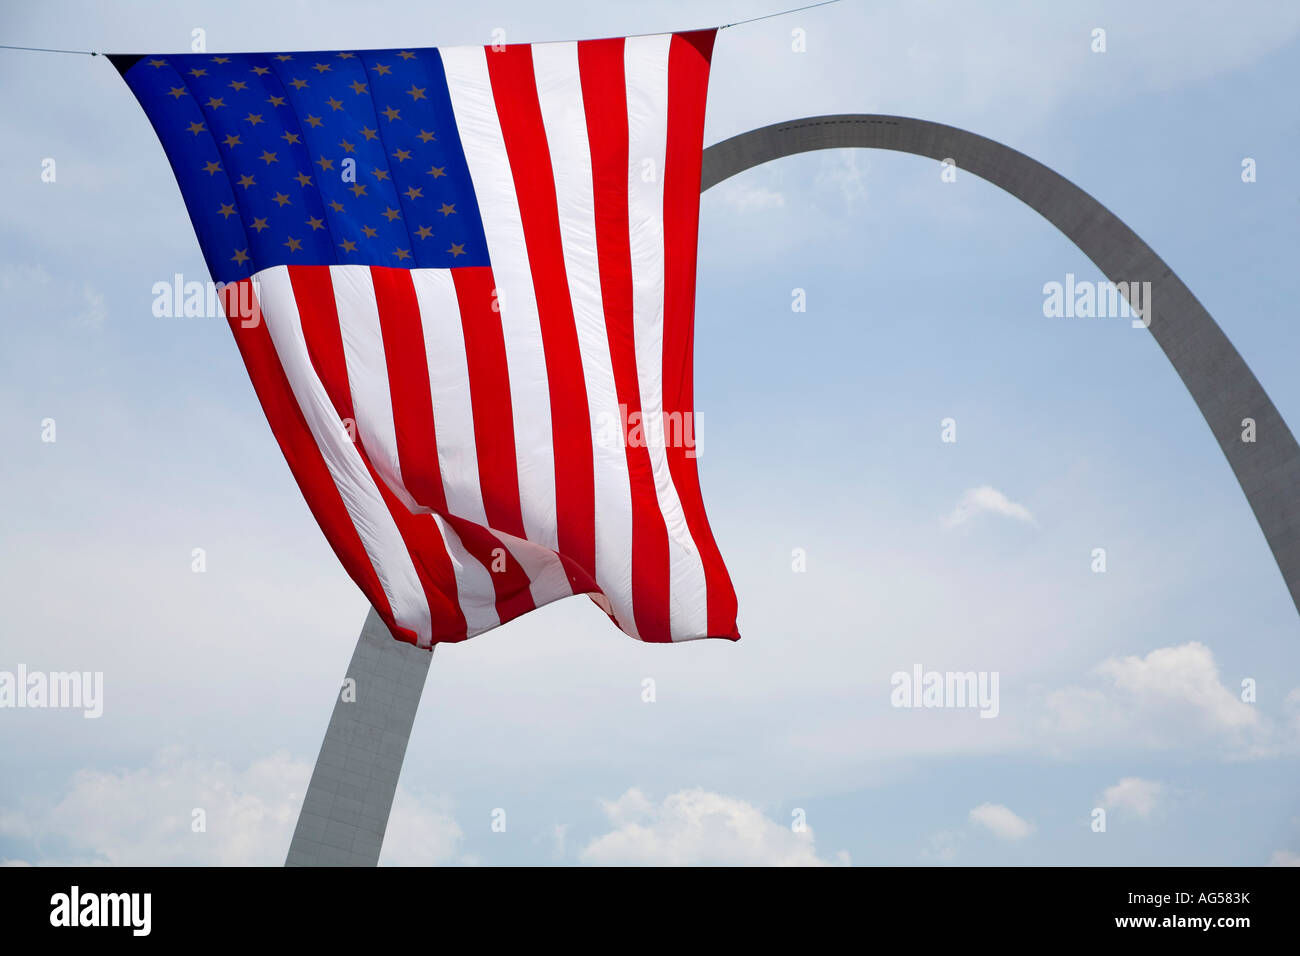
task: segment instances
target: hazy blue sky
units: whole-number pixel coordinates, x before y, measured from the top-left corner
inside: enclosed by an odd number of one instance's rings
[[[1199,413],[1150,335],[1117,318],[1045,319],[1043,283],[1102,276],[1072,245],[1026,206],[967,174],[945,184],[934,161],[888,153],[837,151],[782,160],[720,185],[703,196],[696,354],[705,502],[739,594],[742,641],[647,647],[626,639],[585,599],[559,602],[468,643],[438,649],[413,733],[383,863],[722,862],[1246,864],[1300,862],[1300,621],[1253,516]],[[106,60],[0,51],[0,442],[0,669],[103,671],[105,713],[0,709],[0,860],[132,863],[282,863],[300,797],[367,606],[316,528],[265,423],[224,320],[154,317],[152,285],[175,274],[206,280],[201,255],[161,148],[136,102]],[[715,51],[705,144],[774,121],[828,112],[887,112],[945,122],[998,139],[1049,165],[1101,200],[1156,249],[1218,320],[1293,427],[1300,422],[1298,115],[1300,6],[1280,3],[845,3],[722,32]],[[776,2],[484,3],[470,5],[317,3],[33,4],[0,12],[0,42],[130,52],[182,52],[202,27],[209,52],[487,43],[498,26],[515,42],[675,30],[732,21],[781,8]],[[919,664],[928,670],[999,672],[1000,714],[892,708],[890,676]],[[1109,808],[1107,832],[1090,830],[1093,808]],[[190,832],[192,808],[207,810],[207,833]],[[940,421],[957,420],[957,443],[940,442]],[[1089,568],[1096,547],[1107,549],[1106,574]],[[207,572],[190,571],[195,547],[206,549]],[[57,182],[41,182],[43,159],[57,161]],[[1245,678],[1257,681],[1257,702],[1239,700]],[[44,418],[56,419],[57,442],[41,442]],[[1240,179],[1245,157],[1257,161],[1257,182]],[[493,809],[506,810],[506,833],[491,831]],[[1090,50],[1096,27],[1106,29],[1106,53]],[[791,311],[793,289],[806,291],[807,312]]]

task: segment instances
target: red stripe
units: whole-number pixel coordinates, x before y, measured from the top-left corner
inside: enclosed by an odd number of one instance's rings
[[[526,540],[521,510],[513,419],[506,354],[493,274],[489,266],[451,269],[456,291],[465,343],[475,441],[484,508],[490,528]],[[594,583],[585,588],[587,573],[564,555],[559,555],[575,593],[594,589]],[[503,588],[514,595],[514,575],[499,580],[494,574],[499,609]],[[511,607],[523,603],[520,597]],[[500,544],[493,538],[492,549]]]
[[[254,325],[249,317],[241,314],[239,303],[256,306],[252,280],[246,279],[223,289],[223,304],[237,345],[271,430],[312,513],[331,547],[348,574],[370,601],[395,638],[413,644],[418,640],[415,633],[397,625],[378,577],[286,378],[270,335],[258,311],[252,314],[260,319]]]
[[[341,420],[352,422],[358,451],[397,526],[429,604],[434,642],[457,642],[467,637],[466,621],[459,605],[457,584],[452,563],[434,518],[427,514],[414,514],[392,493],[373,467],[360,435],[355,433],[355,414],[348,382],[346,363],[330,270],[329,266],[290,266],[288,270],[309,356]]]
[[[415,501],[441,515],[460,539],[467,552],[488,571],[494,587],[496,610],[502,623],[535,607],[529,588],[529,579],[514,556],[490,531],[470,521],[449,515],[437,452],[434,413],[428,375],[428,365],[418,300],[409,270],[386,267],[371,267],[388,371],[403,483]]]
[[[666,155],[664,167],[664,204],[665,284],[663,353],[663,401],[668,464],[692,538],[700,554],[706,582],[708,635],[738,639],[735,592],[705,514],[696,459],[684,442],[670,439],[683,436],[688,422],[694,435],[693,359],[694,313],[703,127],[711,54],[716,30],[674,35],[670,43]]]
[[[448,515],[447,520],[459,537],[466,550],[481,563],[488,572],[495,592],[495,609],[502,624],[536,607],[530,589],[530,579],[507,545],[489,529],[468,520]]]
[[[618,400],[630,419],[639,421],[641,412],[633,324],[633,295],[628,198],[629,146],[623,39],[580,41],[578,56],[592,166],[596,239],[603,307]],[[629,472],[632,510],[632,554],[633,614],[640,639],[653,642],[670,642],[670,555],[667,527],[657,499],[648,447],[627,442],[627,419],[622,424]]]
[[[554,175],[537,91],[531,45],[507,45],[503,50],[486,54],[496,108],[513,177],[538,310],[550,399],[555,472],[558,550],[570,572],[570,582],[575,593],[595,590],[594,452],[584,374],[564,259]],[[573,581],[573,564],[581,570],[580,580]]]
[[[490,267],[451,269],[456,291],[465,343],[475,443],[484,508],[489,526],[525,538],[521,509],[509,377],[503,333],[496,297],[495,281]]]
[[[401,474],[405,488],[416,502],[440,514],[446,514],[447,507],[438,456],[427,360],[417,297],[409,269],[372,266],[370,270],[374,288],[387,369]]]

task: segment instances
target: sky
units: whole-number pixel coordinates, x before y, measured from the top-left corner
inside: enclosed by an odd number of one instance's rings
[[[702,197],[695,343],[701,479],[712,525],[739,595],[741,641],[658,646],[629,641],[586,598],[559,602],[434,656],[380,862],[387,865],[1160,865],[1300,864],[1300,620],[1249,506],[1194,404],[1149,333],[1118,317],[1047,318],[1044,284],[1104,278],[1079,250],[1025,205],[959,169],[950,183],[933,159],[840,149],[782,159],[723,182]],[[103,58],[0,51],[0,564],[0,670],[102,672],[104,711],[0,708],[0,860],[10,864],[279,864],[366,606],[315,525],[264,420],[224,319],[154,316],[154,283],[208,278],[164,153],[128,88]],[[1288,93],[1300,86],[1300,9],[1290,3],[843,3],[722,31],[714,51],[705,144],[769,123],[832,112],[888,113],[947,123],[1004,142],[1073,180],[1131,226],[1173,268],[1224,329],[1288,422],[1300,422],[1298,289],[1300,121]],[[185,52],[200,28],[209,51],[377,48],[556,40],[708,27],[781,9],[749,1],[420,4],[232,3],[8,4],[0,14],[0,43],[120,52]],[[916,670],[997,675],[997,709],[896,707],[894,675]]]

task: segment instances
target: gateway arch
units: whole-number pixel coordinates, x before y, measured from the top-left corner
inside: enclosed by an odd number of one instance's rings
[[[847,114],[815,117],[775,124],[741,134],[703,150],[702,192],[735,174],[774,159],[818,149],[853,147],[886,149],[955,162],[956,167],[998,186],[1039,213],[1072,241],[1113,283],[1150,282],[1149,329],[1198,406],[1252,508],[1298,611],[1300,607],[1300,448],[1284,420],[1249,367],[1208,312],[1171,268],[1131,229],[1092,196],[1046,166],[1005,145],[961,129],[917,119],[887,115]],[[1255,422],[1255,442],[1242,441],[1246,418]]]
[[[1300,608],[1300,447],[1260,383],[1212,317],[1162,259],[1122,221],[1086,192],[1044,165],[1000,143],[960,129],[923,120],[888,115],[846,114],[814,117],[775,124],[741,134],[704,149],[700,191],[762,163],[803,152],[835,148],[876,148],[953,161],[957,168],[993,183],[1034,209],[1070,239],[1114,283],[1150,282],[1150,300],[1143,304],[1150,331],[1194,399],[1247,498],[1299,612]],[[287,866],[376,865],[409,736],[433,654],[393,640],[373,609],[367,617],[346,676],[355,681],[355,702],[337,699],[305,797],[286,861]],[[1242,441],[1245,418],[1255,422],[1255,442]]]

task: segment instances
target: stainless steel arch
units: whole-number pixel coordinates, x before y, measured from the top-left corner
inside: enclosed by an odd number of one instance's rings
[[[1018,198],[1056,225],[1113,281],[1151,281],[1153,308],[1150,330],[1191,393],[1230,464],[1262,528],[1298,610],[1300,606],[1300,447],[1261,386],[1217,324],[1166,264],[1127,226],[1089,195],[1047,167],[1002,144],[956,128],[911,118],[877,115],[835,115],[789,121],[742,134],[704,149],[701,191],[763,162],[810,150],[847,147],[882,148],[955,161],[957,167],[992,182]],[[393,640],[373,609],[366,619],[347,674],[355,684],[355,700],[337,699],[305,797],[286,861],[286,866],[377,865],[408,739],[433,655]],[[1258,442],[1241,442],[1242,418],[1256,421]]]
[[[888,149],[954,162],[958,168],[989,181],[1027,204],[1065,234],[1113,282],[1151,281],[1150,331],[1194,399],[1233,471],[1257,519],[1298,611],[1300,607],[1300,446],[1262,386],[1222,330],[1176,274],[1139,236],[1093,197],[1046,166],[996,141],[953,127],[917,119],[890,115],[847,114],[813,117],[772,125],[740,134],[703,150],[702,191],[736,174],[774,159],[812,150],[848,147]],[[1255,442],[1242,441],[1244,418],[1255,421]]]

